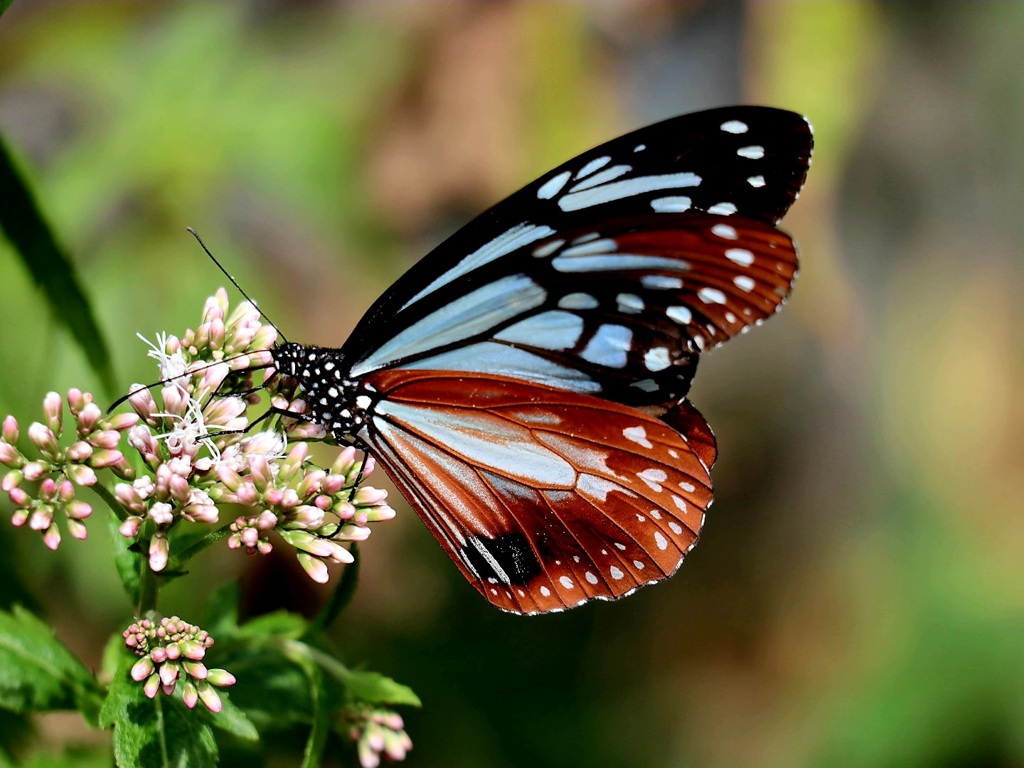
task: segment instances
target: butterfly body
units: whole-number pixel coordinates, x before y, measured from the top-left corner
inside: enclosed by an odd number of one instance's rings
[[[286,344],[272,350],[277,370],[296,378],[310,408],[304,417],[323,426],[336,440],[356,443],[374,455],[466,578],[494,605],[517,614],[561,610],[594,599],[615,599],[672,574],[695,543],[712,500],[710,470],[717,454],[713,433],[686,397],[701,353],[762,322],[782,305],[796,275],[796,247],[775,225],[798,194],[809,164],[812,137],[806,120],[792,113],[759,107],[734,107],[679,117],[623,136],[569,161],[491,209],[421,260],[373,305],[341,350]]]

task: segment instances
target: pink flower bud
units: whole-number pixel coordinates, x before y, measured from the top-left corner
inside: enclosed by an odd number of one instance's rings
[[[256,350],[251,353],[252,363],[253,366],[265,366],[273,364],[273,358],[269,350],[277,340],[278,334],[277,329],[272,326],[264,325],[260,329],[254,336],[250,343],[250,347]]]
[[[84,393],[76,388],[68,389],[67,397],[68,403],[72,413],[76,415],[82,411],[89,403],[93,402],[92,394]]]
[[[187,680],[182,687],[182,699],[187,708],[192,709],[195,707],[198,702],[198,692],[195,685]]]
[[[306,498],[319,492],[321,483],[327,476],[326,472],[320,469],[316,469],[309,472],[301,481],[296,491],[300,497]]]
[[[199,696],[202,702],[207,709],[214,713],[220,712],[222,708],[222,703],[219,695],[213,687],[204,681],[197,685]]]
[[[148,513],[148,518],[158,525],[163,526],[169,525],[173,520],[173,509],[170,504],[163,502],[154,503]],[[155,568],[152,570],[160,570]]]
[[[66,524],[69,532],[72,537],[78,540],[87,540],[88,531],[85,525],[78,520],[72,519],[68,519]]]
[[[271,488],[264,493],[264,499],[265,503],[274,506],[282,504],[284,496],[284,492],[279,489]]]
[[[126,538],[133,539],[138,535],[143,519],[137,516],[130,516],[119,526],[119,533]]]
[[[94,485],[97,481],[97,477],[93,469],[85,465],[77,464],[65,465],[65,474],[75,483],[80,486],[89,486]]]
[[[362,473],[363,478],[370,476],[374,472],[376,465],[375,459],[371,456],[367,456],[364,460],[363,464]]]
[[[274,478],[268,461],[264,455],[251,455],[249,458],[249,463],[252,480],[258,490],[265,491],[273,482]]]
[[[346,476],[355,465],[357,453],[356,449],[352,446],[347,446],[337,457],[331,468],[331,474]]]
[[[38,495],[41,500],[45,502],[54,502],[57,498],[57,483],[52,477],[47,477],[40,484]]]
[[[234,685],[236,681],[235,676],[223,669],[208,669],[206,679],[211,685],[222,687]]]
[[[94,403],[88,403],[77,416],[77,433],[82,436],[88,435],[94,431],[102,418],[102,410]]]
[[[355,494],[353,501],[357,506],[372,506],[383,503],[389,495],[385,489],[379,489],[368,486],[362,486]]]
[[[393,508],[385,504],[362,510],[366,518],[366,522],[378,522],[390,520],[395,518],[397,514]]]
[[[352,519],[355,515],[356,509],[354,505],[348,502],[342,502],[337,505],[333,511],[338,516],[340,520],[344,521]]]
[[[155,668],[153,663],[150,658],[145,657],[138,660],[133,666],[130,673],[133,680],[140,682],[146,679],[153,673]]]
[[[4,475],[0,488],[7,493],[14,488],[18,487],[22,481],[24,477],[23,473],[18,470],[11,470]]]
[[[149,554],[149,563],[151,570],[158,572],[163,570],[167,565],[169,554],[169,544],[166,535],[158,533],[152,539],[150,543]]]
[[[65,513],[70,519],[78,521],[84,520],[91,516],[93,509],[90,504],[79,500],[75,500],[65,506]]]
[[[24,459],[17,450],[15,446],[5,442],[0,442],[0,463],[12,468],[18,468],[24,464]]]
[[[321,489],[323,493],[330,495],[334,495],[340,492],[345,486],[347,481],[345,476],[340,474],[329,474],[321,481]]]
[[[178,679],[179,673],[179,667],[177,663],[170,661],[162,663],[158,672],[161,682],[165,686],[170,686]]]
[[[33,422],[30,426],[28,432],[28,436],[31,442],[45,455],[52,458],[56,457],[60,449],[54,432],[48,427],[38,422]]]
[[[167,413],[181,417],[185,415],[189,403],[191,399],[187,392],[183,392],[177,385],[164,386],[161,393],[164,410]]]
[[[22,471],[25,479],[32,481],[38,480],[50,472],[51,468],[48,463],[41,461],[35,461],[25,464]]]
[[[163,664],[167,659],[166,647],[161,646],[153,649],[150,655],[153,661],[157,664]],[[158,635],[160,634],[158,630]]]
[[[371,529],[357,525],[344,525],[334,541],[353,541],[358,542],[367,540],[371,534]],[[351,562],[351,556],[345,548],[341,548],[349,558],[345,562]]]
[[[20,487],[14,487],[7,491],[11,500],[17,507],[25,507],[29,505],[31,501],[31,497]]]
[[[135,383],[131,385],[129,390],[130,394],[128,401],[130,405],[142,419],[151,423],[158,408],[152,394],[144,385]]]
[[[29,525],[30,529],[38,531],[45,531],[49,529],[52,524],[53,516],[51,507],[40,505],[35,508],[32,512],[29,519]]]
[[[290,516],[290,522],[310,530],[315,530],[320,528],[324,523],[324,511],[314,506],[308,505],[304,505],[295,509]]]
[[[68,448],[65,455],[71,461],[81,463],[89,459],[93,453],[93,447],[84,441],[78,441]]]
[[[59,394],[51,391],[44,397],[43,404],[44,415],[47,425],[52,432],[58,434],[62,433],[63,400]]]
[[[97,452],[93,455],[89,463],[94,468],[99,469],[111,467],[117,464],[122,464],[125,460],[123,454],[117,450],[104,449]]]
[[[275,514],[268,510],[263,510],[258,516],[255,524],[257,529],[261,531],[267,531],[271,530],[277,526],[279,519]]]
[[[202,680],[207,679],[208,671],[203,663],[195,661],[182,661],[182,667],[186,674],[198,680]]]
[[[324,584],[328,582],[329,578],[329,572],[323,561],[308,554],[301,551],[297,553],[297,559],[302,567],[313,581],[317,583]]]
[[[52,524],[43,535],[43,544],[52,551],[56,551],[58,549],[61,539],[61,535],[59,530],[55,524]]]
[[[138,414],[125,412],[114,416],[109,422],[109,429],[121,432],[136,426],[139,422],[140,418]]]
[[[283,492],[279,504],[284,510],[291,510],[298,506],[302,502],[295,490],[286,487]]]
[[[2,431],[0,434],[5,442],[11,445],[16,444],[19,438],[19,430],[17,421],[13,416],[7,415],[3,422]]]
[[[143,689],[146,696],[151,699],[155,697],[160,687],[160,678],[158,674],[153,674],[147,679]]]
[[[112,449],[117,447],[121,438],[121,433],[115,430],[112,429],[108,430],[97,430],[91,433],[88,437],[88,443],[97,448],[101,448]]]

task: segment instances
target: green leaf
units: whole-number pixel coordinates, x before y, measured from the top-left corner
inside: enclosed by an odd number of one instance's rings
[[[100,689],[88,669],[62,644],[55,638],[50,627],[27,611],[16,606],[12,614],[0,610],[0,706],[18,712],[34,711],[38,712],[62,709],[93,709],[99,705]]]
[[[406,705],[420,707],[421,701],[412,689],[380,673],[365,671],[350,671],[343,682],[351,695],[366,703],[375,704]]]
[[[54,317],[66,326],[83,351],[89,363],[109,392],[114,392],[116,388],[109,351],[87,298],[80,285],[73,265],[47,224],[26,181],[22,178],[4,142],[0,138],[0,227],[35,281],[42,288]]]
[[[329,698],[326,694],[323,675],[319,667],[310,660],[302,658],[293,658],[294,662],[299,666],[306,678],[313,713],[312,726],[304,750],[302,768],[316,768],[320,765],[330,728],[334,709],[329,705]]]
[[[116,764],[121,768],[185,768],[189,766],[211,766],[217,764],[218,752],[212,729],[203,716],[187,709],[177,696],[169,697],[159,693],[151,700],[145,696],[142,684],[131,679],[130,671],[135,659],[127,653],[111,683],[108,695],[101,711],[100,720],[102,726],[114,729],[114,752]]]
[[[295,639],[301,637],[307,632],[308,622],[300,615],[282,610],[259,616],[243,624],[239,629],[239,635],[243,637],[261,638],[268,637],[281,637]]]
[[[146,559],[134,542],[121,535],[119,531],[120,521],[114,514],[108,514],[106,518],[114,552],[114,564],[126,592],[133,606],[138,605],[139,597],[141,568],[145,565]]]
[[[259,741],[259,734],[254,724],[246,715],[244,711],[232,702],[227,694],[222,689],[219,693],[223,708],[217,714],[203,708],[198,707],[194,710],[195,714],[203,716],[211,726],[247,741]]]
[[[2,16],[5,11],[9,8],[13,1],[14,0],[0,0],[0,16]]]
[[[300,723],[309,723],[311,719],[310,697],[305,677],[295,664],[278,653],[243,649],[223,653],[222,643],[218,642],[209,656],[210,663],[228,670],[236,676],[236,684],[231,687],[231,702],[241,708],[259,731],[269,728],[281,728]]]

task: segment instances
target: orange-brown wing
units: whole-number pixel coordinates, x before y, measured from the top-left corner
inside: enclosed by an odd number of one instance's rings
[[[506,377],[419,370],[384,370],[372,374],[363,381],[374,402],[366,433],[369,448],[461,571],[485,598],[503,610],[519,613],[555,612],[594,599],[614,599],[671,576],[696,542],[712,495],[709,468],[714,445],[707,424],[688,403],[672,423],[685,429],[682,433],[655,417],[609,401]]]

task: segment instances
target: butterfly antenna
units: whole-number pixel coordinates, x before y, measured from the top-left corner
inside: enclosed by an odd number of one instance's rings
[[[252,300],[235,279],[218,260],[211,252],[195,229],[191,227],[187,227],[187,231],[194,237],[207,255],[227,279],[245,299],[249,301],[259,311],[261,316],[266,320],[268,324],[278,329],[278,335],[287,343],[287,339],[276,324],[259,308],[256,302]]]

